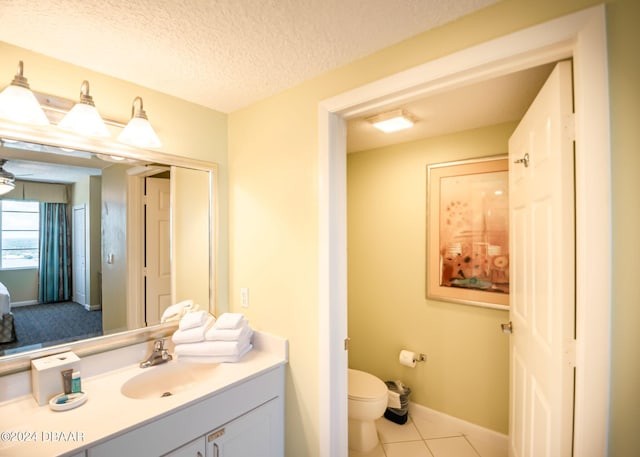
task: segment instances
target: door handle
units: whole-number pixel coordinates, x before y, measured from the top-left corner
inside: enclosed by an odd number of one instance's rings
[[[513,332],[513,326],[511,321],[507,322],[509,323],[505,323],[501,324],[501,328],[503,333],[508,334],[512,334]]]
[[[530,158],[528,153],[524,153],[526,154],[520,159],[514,161],[515,164],[520,164],[520,163],[524,164],[525,167],[528,167]]]

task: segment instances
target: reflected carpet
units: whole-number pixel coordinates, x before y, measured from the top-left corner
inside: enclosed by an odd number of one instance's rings
[[[14,307],[11,311],[14,316],[15,327],[17,341],[0,345],[0,350],[5,354],[16,352],[15,349],[24,350],[34,349],[102,335],[102,310],[88,311],[80,304],[73,302],[59,302],[53,303]]]

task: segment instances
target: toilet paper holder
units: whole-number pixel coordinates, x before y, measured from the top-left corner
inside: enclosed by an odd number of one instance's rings
[[[426,355],[422,353],[420,353],[416,359],[415,356],[413,362],[426,362]]]

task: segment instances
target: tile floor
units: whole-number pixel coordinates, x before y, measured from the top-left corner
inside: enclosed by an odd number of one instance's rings
[[[376,422],[380,443],[372,452],[366,454],[350,451],[349,457],[507,457],[507,449],[497,448],[469,435],[465,435],[447,426],[428,419],[410,414],[407,423],[403,425],[396,424],[384,418],[380,419]]]

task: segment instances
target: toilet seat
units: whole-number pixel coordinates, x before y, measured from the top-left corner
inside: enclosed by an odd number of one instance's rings
[[[387,385],[378,378],[369,373],[353,369],[349,369],[348,376],[348,399],[364,402],[373,402],[378,401],[382,398],[386,398],[388,394]]]

